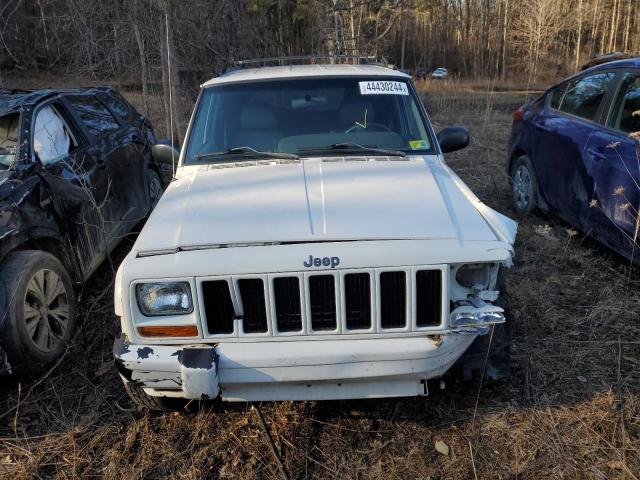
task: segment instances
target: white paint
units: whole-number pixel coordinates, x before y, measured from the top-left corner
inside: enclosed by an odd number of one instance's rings
[[[411,157],[398,161],[327,161],[316,158],[287,163],[219,169],[208,166],[191,166],[182,168],[182,175],[167,189],[137,240],[133,251],[144,252],[202,245],[266,242],[288,242],[389,239],[447,239],[459,241],[493,241],[497,239],[491,228],[475,208],[474,202],[458,189],[448,170],[437,156],[425,157]]]
[[[216,85],[255,81],[301,78],[316,77],[314,78],[368,76],[380,78],[397,78],[403,80],[410,80],[410,76],[399,71],[376,65],[357,65],[338,64],[334,65],[307,65],[285,66],[253,68],[234,70],[206,82],[201,86],[204,88]]]
[[[200,398],[202,392],[210,396],[212,391],[219,387],[223,401],[311,400],[349,398],[368,398],[416,395],[424,393],[422,381],[442,376],[468,347],[476,336],[470,335],[449,335],[440,344],[427,337],[332,340],[309,342],[253,342],[250,349],[241,344],[221,343],[216,347],[219,362],[212,369],[187,369],[190,374],[184,375],[185,367],[179,363],[178,349],[171,346],[156,346],[146,358],[140,358],[137,352],[144,345],[129,345],[129,352],[117,357],[133,373],[132,378],[143,383],[151,395],[193,398]]]

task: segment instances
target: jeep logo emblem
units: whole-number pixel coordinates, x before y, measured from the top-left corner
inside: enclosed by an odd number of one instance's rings
[[[303,262],[304,267],[308,268],[313,267],[319,267],[323,266],[327,267],[336,268],[340,263],[340,257],[314,257],[310,254],[308,260]]]

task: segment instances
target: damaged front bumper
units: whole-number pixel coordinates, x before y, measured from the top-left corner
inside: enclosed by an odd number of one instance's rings
[[[213,399],[220,396],[223,401],[332,400],[339,399],[427,395],[426,380],[442,377],[473,342],[475,335],[438,335],[391,338],[289,341],[237,342],[185,346],[131,345],[123,335],[114,343],[114,354],[118,371],[125,382],[137,382],[148,395],[195,399]]]

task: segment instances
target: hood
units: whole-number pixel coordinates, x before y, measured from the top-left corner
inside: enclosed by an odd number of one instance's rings
[[[437,156],[398,159],[380,158],[364,160],[332,158],[282,162],[248,162],[183,167],[178,178],[168,188],[139,236],[134,250],[141,254],[198,247],[279,242],[303,242],[398,239],[446,239],[459,242],[499,240],[496,234],[474,204],[479,200],[459,185],[460,181]]]

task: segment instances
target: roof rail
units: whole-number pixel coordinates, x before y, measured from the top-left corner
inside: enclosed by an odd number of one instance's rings
[[[293,56],[271,57],[231,61],[223,70],[223,74],[236,70],[246,68],[256,68],[270,66],[287,66],[300,64],[302,65],[331,63],[334,64],[357,64],[378,65],[387,66],[381,62],[375,56],[353,55],[303,55]]]

